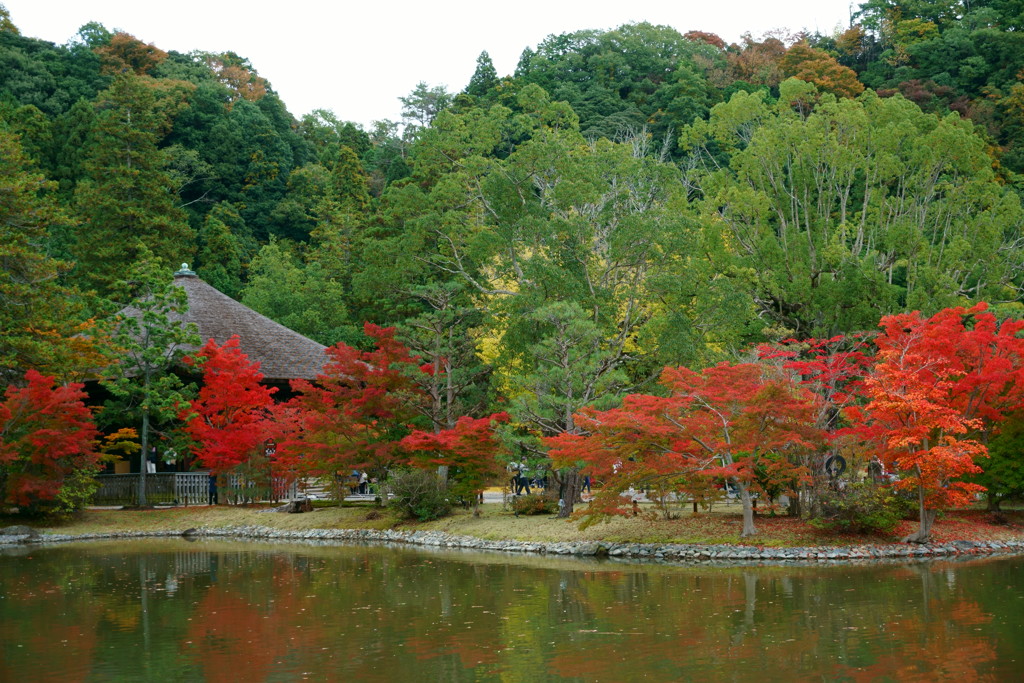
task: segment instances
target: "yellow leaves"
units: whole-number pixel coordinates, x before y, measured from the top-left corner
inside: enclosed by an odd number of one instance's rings
[[[133,428],[123,428],[111,434],[106,435],[100,439],[99,450],[104,456],[100,460],[111,461],[115,460],[122,456],[127,456],[139,452],[142,446],[138,441],[138,432]]]

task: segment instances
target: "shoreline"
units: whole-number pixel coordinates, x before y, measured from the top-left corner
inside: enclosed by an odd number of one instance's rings
[[[936,559],[963,556],[1024,554],[1024,540],[972,541],[960,540],[930,544],[872,544],[841,546],[768,547],[717,544],[638,543],[597,541],[575,541],[553,542],[509,540],[490,540],[438,531],[415,531],[363,529],[335,529],[315,528],[296,530],[253,525],[218,527],[200,527],[183,530],[111,531],[74,534],[45,533],[0,536],[0,548],[48,545],[79,541],[145,538],[227,538],[251,540],[382,543],[446,549],[492,551],[505,553],[664,561],[685,564],[735,563],[782,564],[844,563],[899,559]]]

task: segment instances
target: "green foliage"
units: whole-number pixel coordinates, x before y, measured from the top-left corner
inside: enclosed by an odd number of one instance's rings
[[[385,487],[389,495],[388,505],[408,518],[427,521],[443,517],[451,512],[451,504],[443,483],[434,472],[420,469],[390,471]]]
[[[864,482],[860,483],[850,483],[840,490],[827,489],[819,494],[820,513],[809,521],[811,525],[823,531],[862,534],[887,534],[892,532],[901,520],[913,515],[915,508],[914,501],[897,493],[891,488]]]
[[[452,428],[461,416],[479,414],[486,408],[486,384],[491,369],[480,359],[473,331],[482,321],[482,314],[473,304],[463,284],[455,282],[433,284],[415,289],[411,294],[424,303],[426,310],[420,315],[407,319],[400,329],[400,340],[429,367],[430,372],[415,371],[413,379],[429,398],[428,415],[435,430]]]
[[[90,50],[75,45],[59,47],[45,41],[20,35],[15,32],[0,30],[0,73],[4,74],[0,90],[9,94],[21,105],[34,105],[49,116],[56,116],[66,111],[82,98],[91,99],[106,86],[109,78],[100,74],[98,57]]]
[[[241,222],[241,218],[230,205],[220,204],[207,214],[198,235],[199,247],[196,262],[193,267],[207,283],[231,297],[238,298],[242,287],[242,263],[246,256],[245,250],[238,235],[242,230],[232,230],[231,225]]]
[[[490,56],[487,51],[483,51],[477,58],[476,68],[465,90],[465,93],[477,98],[485,96],[488,92],[498,84],[498,76]]]
[[[403,106],[402,117],[407,123],[407,133],[415,135],[416,131],[427,128],[439,114],[451,104],[452,96],[444,86],[431,86],[421,80],[409,95],[399,98]]]
[[[814,92],[812,85],[787,80],[778,106],[772,107],[763,96],[740,94],[713,109],[710,119],[683,130],[682,143],[691,149],[696,170],[690,177],[701,193],[707,230],[721,231],[717,239],[729,248],[713,254],[718,269],[744,281],[761,317],[772,323],[770,335],[826,337],[844,331],[870,328],[883,313],[918,309],[930,312],[969,300],[1013,296],[1020,275],[1022,211],[1018,197],[995,179],[984,141],[967,122],[954,115],[936,119],[900,97],[881,99],[870,92],[857,100],[833,100],[823,96],[808,115],[793,110],[790,103]]]
[[[588,136],[618,139],[625,133],[649,129],[659,146],[669,132],[705,114],[707,109],[721,98],[709,81],[716,71],[724,68],[724,56],[719,48],[705,42],[688,39],[672,28],[644,22],[624,25],[611,31],[582,31],[550,36],[538,45],[536,51],[524,52],[515,75],[524,81],[540,85],[556,100],[567,100],[579,117],[581,131]],[[668,138],[668,150],[674,149],[674,140]]]
[[[531,318],[541,330],[541,339],[521,355],[525,371],[511,376],[512,414],[519,421],[529,423],[541,433],[549,435],[575,431],[574,413],[609,394],[614,395],[624,382],[621,372],[617,372],[613,351],[606,348],[601,331],[576,303],[556,302],[539,309]]]
[[[96,465],[92,467],[80,467],[71,472],[65,477],[57,497],[46,508],[47,514],[70,515],[84,509],[92,503],[93,496],[100,486],[96,476],[102,469]]]
[[[140,419],[140,472],[145,473],[144,455],[149,451],[151,422],[158,424],[175,419],[187,408],[189,392],[178,375],[172,371],[186,354],[201,342],[194,324],[182,325],[181,314],[188,308],[185,290],[172,284],[170,272],[143,247],[142,258],[129,273],[128,279],[119,283],[122,296],[131,305],[110,321],[110,364],[101,383],[116,399],[108,403],[105,416],[108,421],[123,421],[128,415]],[[139,487],[140,505],[145,505],[145,490]]]
[[[59,230],[72,224],[52,197],[53,184],[46,181],[23,155],[18,139],[0,119],[0,387],[5,387],[30,367],[65,376],[79,364],[74,356],[73,341],[77,323],[82,322],[81,299],[75,291],[62,286],[59,278],[68,268],[67,264],[49,257],[46,249],[51,229]]]
[[[985,471],[971,479],[985,487],[989,509],[998,510],[1003,501],[1020,500],[1024,499],[1024,426],[1024,415],[1015,414],[999,425],[999,430],[988,443],[989,458],[979,463]]]
[[[108,294],[115,282],[123,278],[131,264],[141,259],[143,248],[170,263],[192,260],[195,236],[174,200],[175,187],[166,165],[166,155],[158,146],[162,133],[168,131],[175,107],[174,94],[166,94],[160,103],[155,88],[143,77],[121,74],[98,100],[96,117],[87,141],[83,167],[87,176],[76,185],[75,200],[77,213],[81,220],[73,249],[77,267],[74,274],[77,281]]]
[[[348,318],[344,304],[344,291],[340,284],[329,277],[318,262],[303,264],[286,243],[273,240],[260,250],[251,263],[249,281],[242,291],[241,303],[285,326],[327,346],[343,341],[353,340],[359,338],[359,331]]]
[[[299,133],[310,146],[317,160],[323,165],[329,165],[331,159],[336,158],[340,147],[347,146],[359,156],[366,154],[372,147],[369,134],[359,125],[352,122],[339,120],[333,111],[318,109],[303,116],[298,124]]]

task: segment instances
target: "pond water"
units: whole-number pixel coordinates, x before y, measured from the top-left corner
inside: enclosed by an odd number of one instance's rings
[[[694,567],[369,546],[323,546],[175,540],[96,542],[0,551],[0,681],[350,681],[389,681],[876,680],[1019,680],[1024,650],[1024,557],[865,566]]]

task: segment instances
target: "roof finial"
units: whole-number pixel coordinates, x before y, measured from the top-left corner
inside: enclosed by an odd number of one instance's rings
[[[196,276],[196,273],[194,271],[190,270],[187,263],[182,263],[180,270],[174,273],[174,277],[185,276]]]

